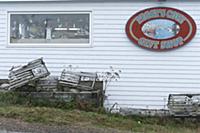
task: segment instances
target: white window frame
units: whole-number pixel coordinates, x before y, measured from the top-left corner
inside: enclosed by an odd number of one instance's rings
[[[25,47],[23,48],[30,47],[34,47],[38,48],[43,47],[51,47],[55,48],[62,47],[80,47],[92,47],[92,11],[61,11],[63,12],[57,11],[10,11],[6,14],[8,14],[8,19],[7,25],[8,23],[7,30],[7,47]],[[90,30],[89,37],[89,43],[11,43],[10,40],[10,25],[11,15],[14,14],[88,14],[89,16],[89,32]]]

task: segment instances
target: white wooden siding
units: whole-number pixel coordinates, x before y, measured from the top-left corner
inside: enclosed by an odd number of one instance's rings
[[[43,57],[52,75],[60,75],[60,73],[64,67],[69,65],[78,66],[80,70],[89,71],[105,71],[109,69],[109,66],[113,66],[115,69],[122,70],[121,79],[117,82],[112,82],[108,88],[106,94],[108,97],[106,104],[110,106],[117,102],[121,107],[152,108],[161,109],[166,107],[167,98],[169,93],[200,93],[200,10],[200,2],[167,2],[163,3],[155,2],[140,2],[100,3],[88,3],[51,2],[46,3],[0,3],[0,78],[7,78],[8,74],[8,71],[12,65],[19,65],[36,58]],[[9,11],[92,11],[92,48],[58,48],[54,47],[30,48],[7,48],[7,12]],[[127,37],[125,33],[125,25],[130,16],[142,9],[155,6],[166,6],[180,9],[191,15],[197,23],[197,33],[194,39],[188,44],[181,48],[165,52],[153,52],[138,47],[131,42]]]

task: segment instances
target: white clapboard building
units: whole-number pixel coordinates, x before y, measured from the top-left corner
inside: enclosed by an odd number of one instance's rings
[[[200,19],[200,1],[196,0],[144,0],[0,0],[0,79],[8,79],[9,68],[14,65],[26,64],[26,62],[43,57],[51,74],[59,76],[64,67],[70,65],[74,66],[83,71],[98,72],[107,71],[111,65],[116,70],[121,70],[120,76],[119,80],[110,84],[106,91],[107,99],[104,106],[111,106],[116,103],[121,107],[125,107],[149,109],[167,109],[167,98],[170,93],[200,93],[200,35],[199,31]],[[127,37],[125,28],[127,23],[131,16],[140,11],[151,7],[166,7],[175,8],[184,12],[191,16],[195,22],[197,26],[196,34],[192,40],[180,48],[174,49],[167,51],[159,51],[149,50],[139,47]]]

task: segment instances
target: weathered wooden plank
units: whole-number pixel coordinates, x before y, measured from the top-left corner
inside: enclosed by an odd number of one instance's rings
[[[97,73],[85,72],[78,72],[66,71],[65,68],[62,72],[61,76],[59,80],[59,85],[62,86],[70,86],[77,87],[77,89],[82,90],[93,90],[94,88],[95,83],[97,78]],[[82,81],[91,81],[89,82],[80,82]]]
[[[100,90],[96,91],[90,91],[76,92],[78,93],[72,92],[17,92],[23,96],[29,96],[33,98],[40,99],[46,99],[50,101],[53,100],[61,100],[67,102],[76,102],[76,104],[86,103],[91,104],[97,106],[102,106],[103,104],[103,99],[102,101],[103,96],[102,92]]]
[[[199,116],[200,114],[200,94],[170,94],[168,100],[168,107],[170,111],[170,114],[174,116],[184,117],[186,116],[190,117],[191,116]]]
[[[52,91],[57,90],[58,84],[58,77],[56,76],[48,76],[50,77],[43,78],[38,80],[36,86],[36,90],[39,91]]]
[[[9,76],[9,81],[10,87],[9,85],[9,90],[14,89],[18,87],[20,87],[32,81],[37,80],[44,77],[48,76],[50,74],[46,67],[44,62],[43,62],[42,58],[38,58],[40,59],[37,59],[28,63],[28,64],[23,66],[19,68],[17,68],[11,69]]]

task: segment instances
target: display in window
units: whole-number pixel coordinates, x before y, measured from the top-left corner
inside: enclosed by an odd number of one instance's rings
[[[90,33],[90,17],[89,13],[85,13],[87,14],[11,14],[10,17],[10,43],[89,43]]]

